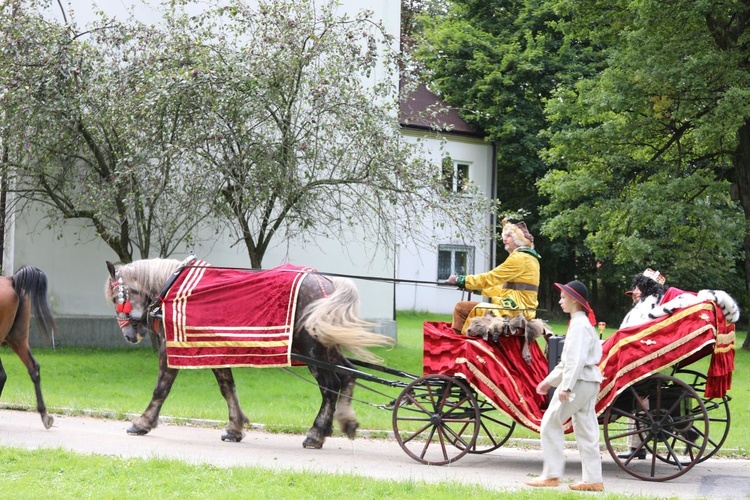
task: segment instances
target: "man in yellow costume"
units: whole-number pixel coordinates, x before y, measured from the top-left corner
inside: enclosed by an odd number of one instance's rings
[[[464,332],[469,319],[484,314],[490,309],[497,316],[515,316],[522,313],[529,320],[535,318],[538,305],[538,293],[540,278],[539,254],[534,250],[533,237],[529,232],[524,222],[513,224],[503,219],[502,237],[505,249],[509,252],[508,258],[501,264],[487,273],[472,275],[451,275],[445,282],[491,298],[491,304],[473,301],[462,301],[457,303],[454,309],[452,326],[455,332],[460,334]]]

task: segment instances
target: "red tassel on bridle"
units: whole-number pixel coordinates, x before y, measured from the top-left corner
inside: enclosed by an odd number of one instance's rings
[[[121,329],[127,326],[131,323],[130,315],[132,311],[132,305],[128,297],[127,288],[123,285],[121,277],[111,283],[112,288],[116,303],[116,311],[118,315],[117,321],[120,328]]]
[[[116,306],[116,312],[119,314],[125,314],[129,315],[132,311],[132,305],[130,301],[126,300],[122,303],[118,303]]]

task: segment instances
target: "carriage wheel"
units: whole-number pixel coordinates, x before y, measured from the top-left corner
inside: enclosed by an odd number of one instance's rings
[[[713,456],[721,447],[727,438],[730,426],[729,396],[725,396],[721,398],[701,398],[709,415],[709,426],[710,434],[705,437],[707,441],[706,449],[698,462],[702,462]],[[696,371],[684,369],[679,369],[672,375],[684,381],[689,385],[700,395],[704,394],[707,379],[706,375]]]
[[[621,469],[640,479],[650,481],[667,481],[680,476],[698,463],[706,447],[709,424],[708,414],[701,398],[691,386],[676,377],[656,374],[624,390],[607,409],[604,415],[604,438],[611,456]],[[632,435],[638,435],[642,442],[637,451],[644,450],[648,452],[646,460],[634,458],[621,459],[617,455],[628,449],[627,438]]]
[[[485,398],[478,402],[480,414],[480,425],[478,434],[473,447],[469,449],[469,453],[474,454],[482,454],[491,452],[499,448],[508,441],[515,428],[515,422],[508,416],[504,413],[499,411]],[[466,440],[457,440],[453,445],[461,449],[463,441],[468,441],[468,435]]]
[[[445,375],[429,375],[415,380],[408,384],[395,401],[393,413],[393,427],[396,439],[407,454],[419,462],[430,465],[444,465],[456,461],[473,449],[479,430],[480,413],[477,401],[473,393],[464,383]]]

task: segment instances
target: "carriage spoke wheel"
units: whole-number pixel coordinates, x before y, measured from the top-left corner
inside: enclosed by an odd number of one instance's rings
[[[491,452],[499,448],[508,441],[515,428],[515,422],[506,414],[496,409],[489,401],[483,399],[478,402],[480,415],[479,426],[479,431],[473,446],[468,452],[472,454],[482,454]],[[458,448],[462,448],[464,442],[468,441],[468,435],[466,439],[458,440],[453,444]],[[467,426],[466,433],[470,432],[470,426]]]
[[[702,399],[690,385],[675,377],[656,374],[624,390],[607,409],[604,415],[604,439],[611,456],[621,469],[640,479],[650,481],[666,481],[681,476],[699,462],[706,448],[709,425],[708,415]],[[646,459],[629,458],[621,459],[617,455],[629,449],[628,436],[638,436],[641,442],[636,451],[647,450]]]
[[[721,398],[701,398],[708,414],[710,435],[705,436],[707,442],[706,449],[698,462],[702,462],[713,456],[721,447],[727,438],[730,426],[729,396],[725,396]],[[697,371],[683,369],[679,369],[673,375],[691,386],[701,397],[705,392],[707,376]]]
[[[456,461],[473,449],[479,430],[480,413],[477,401],[473,393],[463,382],[445,375],[430,375],[416,379],[407,385],[395,401],[393,413],[393,427],[396,439],[403,450],[416,461],[431,465],[444,465]]]

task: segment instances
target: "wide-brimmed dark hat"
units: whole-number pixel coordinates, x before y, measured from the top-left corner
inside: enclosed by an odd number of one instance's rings
[[[592,308],[588,302],[588,291],[586,286],[580,281],[575,280],[565,284],[555,283],[555,285],[560,291],[565,293],[571,297],[577,302],[582,305],[587,312],[592,311]]]

